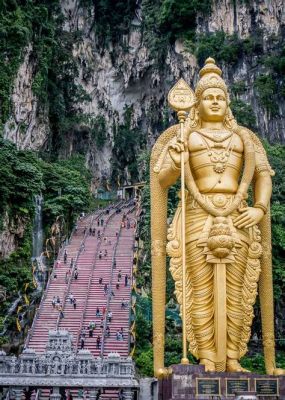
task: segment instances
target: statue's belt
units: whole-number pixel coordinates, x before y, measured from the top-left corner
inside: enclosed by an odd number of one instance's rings
[[[188,194],[186,202],[186,214],[188,213],[195,214],[195,219],[190,218],[186,218],[186,222],[185,226],[186,230],[186,243],[190,243],[199,239],[204,228],[205,224],[210,217],[208,212],[203,210],[201,206],[198,203],[192,196]],[[231,205],[235,198],[235,194],[212,193],[210,194],[203,194],[204,200],[213,206],[218,209],[225,209]],[[245,243],[250,244],[248,229],[241,229],[233,228],[237,233],[241,241]],[[239,213],[238,209],[242,208],[247,207],[247,202],[244,200],[242,200],[237,210],[233,211],[230,217],[235,218]]]
[[[225,209],[230,206],[235,198],[235,194],[214,193],[204,194],[206,193],[202,194],[204,201],[218,209]],[[188,194],[186,202],[186,209],[190,210],[199,208],[200,209],[202,208],[198,203],[192,196]],[[242,200],[238,208],[243,207],[243,208],[248,206],[245,200]]]

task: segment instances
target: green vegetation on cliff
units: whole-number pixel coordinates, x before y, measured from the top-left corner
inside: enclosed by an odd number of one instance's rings
[[[1,189],[0,204],[0,212],[1,232],[4,228],[9,235],[15,235],[16,250],[8,257],[0,260],[0,281],[7,294],[6,300],[0,304],[0,320],[4,317],[11,303],[20,293],[24,294],[24,284],[32,282],[31,258],[32,254],[32,226],[35,209],[34,199],[36,195],[42,193],[44,199],[43,208],[43,217],[46,233],[57,217],[61,217],[65,222],[69,233],[76,217],[83,210],[88,210],[91,204],[90,183],[91,176],[85,165],[83,156],[78,156],[65,160],[52,163],[42,160],[35,152],[18,150],[14,144],[0,138],[0,185]],[[15,320],[11,319],[11,324]]]
[[[133,182],[138,180],[139,176],[139,166],[137,160],[137,156],[146,144],[145,134],[136,126],[132,127],[132,119],[133,111],[132,107],[128,107],[126,106],[124,110],[124,121],[114,126],[113,130],[114,138],[114,146],[113,153],[115,157],[112,162],[112,180],[115,185],[121,184],[121,178],[123,178],[123,172],[126,167],[130,174],[130,180]]]
[[[33,93],[39,100],[37,113],[40,117],[47,109],[51,132],[48,148],[52,148],[52,157],[57,156],[60,148],[64,142],[65,134],[73,130],[84,119],[78,105],[90,100],[81,85],[77,84],[78,70],[76,62],[72,54],[73,45],[80,40],[80,34],[64,31],[62,27],[64,20],[59,0],[38,0],[34,1],[22,0],[3,1],[0,5],[0,120],[3,125],[12,113],[11,104],[13,85],[18,69],[26,54],[30,55],[28,60],[33,67],[33,78],[32,87]]]
[[[42,192],[44,198],[43,219],[46,233],[57,217],[65,221],[65,226],[69,233],[78,212],[89,209],[91,199],[90,190],[91,174],[86,170],[84,156],[74,156],[67,160],[58,160],[60,151],[65,142],[66,135],[73,131],[82,121],[86,122],[87,116],[83,117],[78,106],[89,99],[82,87],[77,84],[78,70],[72,54],[73,45],[80,39],[80,34],[67,32],[62,29],[64,20],[59,0],[17,0],[9,1],[3,0],[0,5],[0,127],[13,115],[12,102],[13,85],[19,68],[25,56],[29,56],[29,64],[32,68],[32,91],[38,100],[37,117],[48,118],[51,131],[45,151],[41,152],[41,158],[35,152],[18,150],[15,145],[7,141],[0,139],[0,182],[1,186],[0,205],[0,229],[13,236],[16,248],[10,256],[0,261],[0,279],[8,295],[6,301],[0,305],[0,318],[4,316],[11,303],[23,289],[25,283],[31,282],[32,226],[34,215],[34,197]],[[99,147],[103,145],[102,124],[95,116],[90,131]],[[23,135],[27,127],[24,122],[18,127]],[[4,135],[0,128],[0,138]]]
[[[55,27],[57,15],[60,15],[59,0],[41,1],[15,0],[11,1],[2,0],[0,6],[0,95],[1,99],[0,106],[0,115],[2,123],[6,121],[10,114],[11,108],[11,94],[13,82],[20,64],[23,58],[23,52],[28,45],[35,43],[33,57],[41,57],[41,65],[43,68],[47,66],[46,61],[50,52],[47,50],[52,48],[51,44],[55,44],[57,36]],[[36,86],[40,86],[38,77]]]
[[[89,184],[91,177],[90,173],[86,168],[83,156],[75,156],[69,159],[50,163],[43,160],[34,152],[18,150],[14,144],[6,140],[0,139],[0,180],[2,196],[0,202],[0,208],[1,228],[3,228],[3,219],[7,213],[9,220],[17,218],[32,220],[34,213],[34,199],[35,195],[42,193],[44,197],[44,218],[47,225],[51,225],[54,221],[56,216],[63,215],[69,225],[73,224],[75,216],[81,211],[89,208],[91,199]]]
[[[278,101],[285,98],[284,74],[285,68],[285,49],[282,35],[266,37],[261,28],[255,27],[249,36],[243,39],[235,33],[231,35],[221,31],[206,33],[196,33],[197,17],[202,17],[210,13],[212,0],[182,2],[177,0],[143,0],[142,4],[143,14],[143,36],[152,56],[156,61],[157,67],[163,70],[165,66],[164,61],[170,46],[177,39],[184,43],[185,51],[195,55],[200,66],[202,66],[206,58],[213,56],[220,65],[227,65],[233,70],[245,60],[252,65],[253,71],[256,65],[262,66],[263,72],[255,77],[254,86],[260,105],[274,117],[278,116]],[[250,106],[239,99],[239,103],[235,105],[237,110],[241,112],[242,124],[246,117],[249,127],[254,127],[254,121],[250,114],[252,110]]]
[[[136,0],[81,0],[80,6],[87,6],[94,10],[92,26],[98,38],[98,45],[104,47],[111,41],[115,42],[119,40],[123,34],[128,34],[132,20],[134,17],[137,4]]]

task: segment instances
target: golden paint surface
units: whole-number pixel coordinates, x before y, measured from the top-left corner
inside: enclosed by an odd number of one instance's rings
[[[270,201],[272,187],[271,178],[273,174],[263,147],[257,136],[249,130],[238,125],[231,112],[227,87],[214,60],[209,58],[200,72],[200,78],[194,91],[181,79],[169,93],[169,105],[177,111],[180,124],[169,128],[161,134],[153,148],[151,160],[151,209],[152,263],[154,358],[154,374],[159,377],[166,376],[169,372],[164,366],[165,306],[166,268],[166,252],[171,257],[170,270],[175,282],[175,293],[180,306],[188,349],[208,371],[243,371],[238,361],[246,353],[249,340],[258,285],[260,297],[266,370],[271,374],[279,374],[285,372],[275,367],[271,246]],[[183,183],[180,201],[171,225],[167,228],[167,189],[181,178]],[[253,185],[254,203],[251,208],[246,202],[250,185]],[[187,360],[183,351],[182,362]],[[184,180],[186,191],[183,195]],[[183,247],[186,253],[183,259]]]

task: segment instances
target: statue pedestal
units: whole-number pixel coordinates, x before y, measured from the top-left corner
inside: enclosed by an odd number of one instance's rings
[[[159,399],[166,400],[186,400],[197,399],[201,400],[220,399],[239,399],[241,398],[249,400],[271,400],[285,397],[285,376],[278,376],[260,375],[252,373],[231,373],[223,372],[205,373],[204,366],[196,365],[172,365],[172,376],[159,381]]]

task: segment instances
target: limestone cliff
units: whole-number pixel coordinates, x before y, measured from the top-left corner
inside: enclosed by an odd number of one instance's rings
[[[27,221],[19,216],[14,216],[14,218],[10,218],[6,212],[3,219],[3,228],[0,232],[0,260],[8,256],[17,249],[18,241],[23,238],[24,233]]]
[[[214,32],[219,30],[223,30],[229,34],[237,33],[240,37],[244,38],[248,37],[257,27],[263,30],[266,38],[272,35],[281,35],[284,27],[285,15],[284,2],[281,0],[271,0],[251,1],[249,2],[236,0],[232,1],[226,0],[217,0],[212,3],[212,10],[210,16],[199,16],[198,30],[202,32]]]
[[[168,124],[173,122],[173,117],[167,107],[166,97],[168,90],[181,75],[193,86],[197,78],[198,64],[195,49],[197,42],[189,46],[189,41],[182,38],[168,43],[162,59],[158,59],[151,49],[147,37],[151,35],[145,22],[145,1],[138,0],[129,31],[121,37],[117,43],[109,43],[101,48],[96,33],[96,8],[91,1],[83,3],[78,0],[62,0],[61,5],[65,20],[62,29],[67,32],[80,33],[80,40],[73,44],[73,57],[79,69],[77,81],[88,93],[90,100],[75,105],[82,114],[102,117],[105,121],[105,139],[103,145],[98,146],[91,136],[89,122],[79,123],[65,135],[64,143],[60,147],[60,156],[67,156],[77,151],[85,154],[87,163],[93,172],[95,187],[104,178],[109,179],[116,167],[120,169],[120,183],[137,178],[122,161],[122,157],[117,153],[115,136],[119,125],[124,123],[126,109],[131,109],[131,119],[128,129],[138,129],[144,138],[130,150],[124,149],[138,154],[143,148],[151,146],[161,130]],[[282,0],[243,1],[217,0],[211,2],[211,10],[209,14],[196,14],[196,31],[197,37],[223,31],[227,34],[236,36],[236,40],[247,41],[251,45],[252,36],[259,45],[251,47],[235,61],[221,61],[224,76],[230,85],[244,87],[234,95],[238,107],[245,104],[247,114],[252,118],[259,134],[274,141],[284,141],[285,121],[285,103],[280,99],[276,103],[277,108],[275,114],[266,104],[266,92],[262,103],[257,92],[256,80],[261,75],[266,75],[268,71],[264,65],[260,64],[260,55],[274,54],[284,34],[285,11]],[[29,45],[15,80],[12,98],[13,102],[13,113],[5,126],[5,136],[17,143],[20,148],[30,148],[38,150],[46,145],[52,129],[48,117],[48,108],[39,107],[38,100],[32,90],[34,60],[29,56],[32,50]]]
[[[30,44],[24,51],[24,59],[20,66],[13,86],[12,99],[12,111],[10,117],[7,121],[4,128],[4,138],[13,141],[20,149],[29,149],[38,150],[41,148],[47,137],[49,132],[49,126],[47,118],[39,110],[39,101],[33,92],[32,87],[34,76],[35,62],[31,57],[32,51],[32,47]]]

